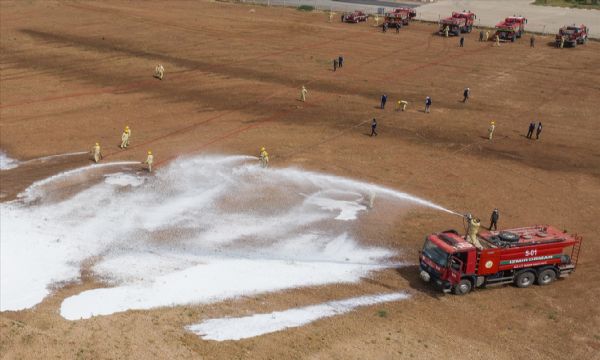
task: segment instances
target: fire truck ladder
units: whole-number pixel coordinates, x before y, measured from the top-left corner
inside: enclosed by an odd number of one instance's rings
[[[575,266],[576,267],[578,262],[578,258],[580,253],[581,246],[583,238],[582,236],[575,235],[576,242],[573,246],[571,256],[571,261]]]

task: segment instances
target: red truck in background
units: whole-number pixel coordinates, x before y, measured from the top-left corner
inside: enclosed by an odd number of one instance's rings
[[[361,11],[354,11],[354,12],[347,14],[342,15],[342,18],[343,22],[351,23],[355,23],[367,21],[368,17],[368,15]]]
[[[467,241],[454,230],[431,234],[426,237],[423,249],[420,253],[420,275],[423,280],[434,284],[444,291],[461,295],[469,293],[473,288],[512,283],[521,288],[528,287],[535,282],[539,285],[548,285],[558,278],[566,277],[575,270],[582,240],[580,236],[568,234],[552,226],[538,225],[500,231],[482,231],[477,235],[483,248],[479,249]]]
[[[440,20],[440,26],[439,35],[445,35],[447,30],[448,35],[454,35],[458,36],[461,33],[468,33],[472,31],[473,25],[476,18],[475,14],[469,11],[465,11],[461,12],[453,12],[451,17]]]
[[[578,44],[586,44],[588,37],[588,28],[583,24],[578,26],[574,25],[569,26],[565,26],[561,28],[556,36],[556,46],[559,48],[564,36],[564,45],[568,45],[574,47]]]
[[[389,28],[394,28],[397,23],[401,27],[409,24],[412,19],[416,16],[416,10],[409,8],[397,8],[392,11],[384,14],[384,24],[387,24]]]
[[[527,23],[527,19],[522,16],[513,16],[506,18],[495,26],[496,31],[495,35],[499,37],[500,41],[509,41],[514,42],[517,38],[521,38],[525,31],[525,24]]]

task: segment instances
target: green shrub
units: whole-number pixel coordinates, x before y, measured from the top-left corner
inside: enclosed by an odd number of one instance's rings
[[[314,7],[309,5],[302,5],[298,7],[297,10],[301,11],[305,11],[310,12],[314,10]]]

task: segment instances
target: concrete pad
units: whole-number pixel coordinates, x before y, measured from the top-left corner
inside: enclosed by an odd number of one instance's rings
[[[584,24],[590,27],[590,37],[600,38],[600,11],[591,9],[578,9],[555,7],[532,5],[532,0],[488,0],[484,1],[468,0],[441,0],[436,2],[423,5],[418,8],[418,19],[436,21],[450,15],[452,11],[469,10],[475,12],[478,18],[476,24],[481,26],[492,27],[506,17],[513,15],[522,15],[529,19],[525,30],[544,33],[557,33],[560,27],[569,24]]]

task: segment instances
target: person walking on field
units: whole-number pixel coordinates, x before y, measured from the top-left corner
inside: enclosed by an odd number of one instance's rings
[[[479,42],[483,42],[484,36],[484,32],[482,31],[480,31],[479,36]]]
[[[500,40],[499,35],[495,35],[495,46],[499,47],[500,45]]]
[[[430,112],[430,108],[432,104],[432,101],[430,97],[428,96],[427,95],[425,102],[425,113],[429,113]]]
[[[385,94],[384,93],[381,97],[381,102],[380,106],[382,110],[383,109],[385,108],[385,105],[387,101],[387,95]]]
[[[340,55],[338,58],[338,67],[341,68],[343,67],[343,63],[344,59],[343,56]]]
[[[370,136],[372,137],[373,135],[377,136],[378,134],[376,130],[377,126],[377,122],[375,118],[374,117],[371,123],[371,132]]]
[[[300,99],[303,102],[307,101],[306,100],[306,96],[308,92],[304,85],[303,85],[301,90]]]
[[[97,163],[103,158],[103,156],[101,152],[101,148],[99,143],[95,143],[94,147],[93,147],[91,152],[92,158],[96,164]]]
[[[463,93],[463,103],[466,103],[468,101],[470,94],[470,88],[466,87]]]
[[[536,132],[536,140],[539,140],[540,133],[542,132],[542,123],[540,122],[539,121],[538,126]]]
[[[533,48],[535,47],[535,37],[533,34],[530,39],[530,47]]]
[[[492,121],[488,129],[488,139],[491,141],[493,137],[493,135],[495,128],[495,123],[496,122]]]
[[[333,70],[335,73],[338,67],[338,61],[339,60],[335,59],[333,61]]]
[[[396,33],[398,34],[400,31],[400,24],[398,23],[395,24]]]
[[[487,42],[489,39],[489,35],[490,35],[489,31],[486,31],[485,34],[485,41]]]
[[[152,172],[153,157],[152,152],[151,150],[148,150],[147,155],[147,159],[141,164],[143,164],[147,165],[146,169],[147,167],[148,172]]]
[[[491,231],[492,230],[492,226],[495,231],[498,229],[497,228],[497,223],[499,219],[499,212],[497,208],[495,208],[492,213],[491,215],[490,222],[489,230]]]
[[[446,38],[449,36],[449,28],[447,25],[444,29],[444,34]]]
[[[531,139],[536,126],[535,127],[535,122],[531,122],[529,126],[528,131],[526,137],[529,139]]]
[[[459,47],[464,47],[464,36],[461,36],[459,42]]]

